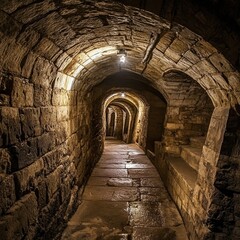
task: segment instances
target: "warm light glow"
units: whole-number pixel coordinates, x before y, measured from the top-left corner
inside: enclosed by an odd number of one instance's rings
[[[125,59],[125,55],[122,55],[120,58],[120,62],[123,63],[125,63],[126,57]]]
[[[77,77],[78,75],[84,68],[82,65],[79,65],[77,69],[76,69],[72,75],[74,76],[72,77]]]
[[[120,49],[117,54],[118,56],[119,58],[120,56],[119,62],[120,60],[120,64],[121,64],[125,63],[126,59],[126,51],[124,49]]]
[[[121,97],[125,97],[125,93],[121,93]]]
[[[82,65],[85,66],[91,63],[92,61],[93,60],[89,58],[89,59],[85,61]]]
[[[106,56],[108,56],[115,55],[117,51],[116,47],[109,46],[105,46],[107,47],[104,47],[85,52],[86,53],[81,53],[76,56],[73,63],[71,61],[67,66],[64,71],[66,74],[71,76],[76,77],[80,74],[83,69],[88,69],[89,65],[94,63],[94,61],[97,61]],[[122,60],[125,61],[125,59]]]
[[[67,86],[65,86],[66,90],[71,90],[74,82],[74,78],[69,76],[66,78],[66,80],[65,85]]]

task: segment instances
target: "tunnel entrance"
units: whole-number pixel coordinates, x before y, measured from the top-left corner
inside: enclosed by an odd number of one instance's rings
[[[121,71],[109,76],[100,84],[95,86],[93,90],[95,98],[95,112],[97,113],[97,108],[101,109],[102,116],[98,115],[101,122],[103,121],[102,129],[103,128],[104,135],[108,136],[108,129],[110,118],[109,112],[110,113],[114,112],[116,117],[115,120],[115,131],[114,136],[118,139],[125,141],[127,143],[135,143],[142,148],[145,152],[149,151],[154,152],[154,141],[161,141],[163,136],[164,122],[166,111],[166,102],[161,93],[160,93],[149,84],[148,80],[137,74],[126,71]],[[102,102],[102,105],[98,104]]]

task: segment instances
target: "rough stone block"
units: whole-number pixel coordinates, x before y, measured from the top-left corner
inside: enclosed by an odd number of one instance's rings
[[[219,157],[219,153],[218,152],[211,149],[205,146],[203,146],[202,154],[202,158],[206,164],[206,162],[208,162],[213,166],[215,166],[217,163]]]
[[[40,85],[35,85],[34,90],[34,105],[35,107],[48,106],[51,104],[51,89],[44,87],[43,87]]]
[[[33,69],[32,78],[31,76],[32,82],[36,85],[40,85],[46,88],[49,88],[51,83],[52,83],[53,79],[55,79],[57,72],[56,67],[52,64],[51,64],[46,60],[42,58],[38,57],[34,65]],[[44,72],[43,70],[44,68]]]
[[[216,175],[215,186],[216,186],[220,189],[228,190],[234,192],[240,193],[240,184],[239,186],[240,178],[240,174],[239,170],[240,168],[239,159],[237,156],[236,158],[220,155],[218,162],[218,167]]]
[[[35,161],[38,157],[37,140],[38,139],[30,139],[30,140],[20,143],[17,144],[13,146],[9,149],[11,155],[12,169],[13,170],[15,171],[23,168],[29,165]]]
[[[55,65],[59,68],[59,71],[64,70],[67,65],[72,61],[72,59],[67,53],[63,52],[55,61]]]
[[[164,53],[167,48],[175,38],[176,36],[175,32],[171,31],[168,32],[162,37],[157,45],[157,49],[158,49],[162,52]]]
[[[6,176],[0,177],[0,212],[0,216],[6,212],[14,203],[16,201],[15,188],[14,179],[13,175],[8,175],[10,176]]]
[[[68,94],[67,96],[67,91],[63,89],[55,89],[53,90],[52,101],[52,105],[57,106],[67,106],[69,103]]]
[[[25,139],[29,137],[32,137],[41,135],[42,131],[40,124],[40,109],[30,108],[25,108],[20,110],[20,117],[22,125],[22,133]]]
[[[17,43],[12,41],[8,49],[8,53],[6,56],[4,64],[4,68],[9,71],[12,72],[16,73],[20,75],[21,74],[22,62],[24,62],[24,60],[28,52],[28,49]]]
[[[10,96],[4,94],[0,94],[0,106],[9,106],[10,104]]]
[[[35,18],[41,14],[42,15],[47,13],[55,9],[55,4],[51,0],[47,0],[43,2],[38,2],[27,5],[25,8],[21,8],[14,13],[14,17],[19,21],[23,23],[27,23],[31,21]],[[27,2],[34,2],[29,0],[28,0]],[[19,3],[18,4],[19,6]]]
[[[10,95],[13,88],[13,79],[11,75],[4,74],[0,74],[0,93],[8,95]]]
[[[2,174],[10,173],[11,171],[11,163],[10,158],[11,158],[9,153],[7,149],[0,149],[0,174],[4,173]]]
[[[200,61],[200,58],[190,50],[188,50],[184,55],[184,56],[190,63],[194,64],[199,61]]]
[[[13,85],[13,90],[11,94],[12,106],[17,107],[33,106],[33,84],[29,84],[26,80],[18,78],[14,78]]]
[[[47,206],[44,207],[40,213],[39,216],[38,221],[39,219],[39,223],[38,227],[40,228],[40,231],[46,232],[50,226],[49,226],[52,220],[56,215],[57,211],[58,212],[61,205],[60,194],[58,191],[50,200],[50,201]]]
[[[41,179],[43,180],[39,181],[37,187],[35,191],[37,196],[38,203],[39,209],[41,209],[47,205],[48,198],[47,193],[47,186],[45,180]]]
[[[65,141],[66,141],[67,137],[69,137],[70,133],[69,126],[67,121],[59,123],[58,127],[56,131],[56,145],[60,145],[61,144]]]
[[[47,153],[48,152],[50,152],[55,146],[55,136],[54,132],[48,132],[50,133],[46,133],[41,136],[37,138],[38,154],[40,156],[41,156]]]
[[[51,60],[55,54],[59,51],[59,48],[51,41],[46,38],[43,38],[34,49],[35,52],[40,55],[49,60]]]
[[[201,61],[194,65],[198,70],[201,74],[204,71],[209,74],[217,73],[217,70],[210,62],[205,59]]]
[[[170,57],[173,61],[177,62],[181,57],[181,55],[185,53],[188,49],[188,45],[182,41],[176,38],[170,46],[165,52],[166,56]]]
[[[61,157],[62,157],[62,150],[63,149],[59,148],[57,149],[56,149],[51,152],[46,154],[42,157],[44,162],[44,170],[46,175],[47,175],[53,171],[59,166]]]
[[[62,201],[64,201],[70,197],[71,191],[71,186],[69,178],[67,178],[63,181],[65,182],[60,184],[60,189],[61,197]]]
[[[23,2],[16,0],[10,0],[12,1],[6,0],[2,0],[1,3],[1,10],[2,8],[5,12],[10,13],[14,12],[16,9],[22,6],[27,5],[35,0],[27,0]]]
[[[231,90],[231,89],[227,80],[225,78],[224,80],[223,74],[222,76],[219,72],[218,74],[212,74],[212,77],[214,81],[218,83],[221,88],[225,90],[229,90],[227,91]]]
[[[53,131],[55,128],[57,124],[57,115],[56,108],[52,107],[43,107],[45,108],[41,108],[41,115],[40,119],[41,123],[41,127],[46,131]]]
[[[18,35],[17,40],[17,42],[21,44],[23,46],[27,47],[28,49],[32,49],[32,47],[36,45],[40,38],[40,34],[32,29],[31,27],[27,27]],[[31,52],[28,53],[31,54]],[[31,1],[33,0],[28,0]]]
[[[56,170],[47,176],[47,180],[46,180],[48,192],[48,196],[51,198],[54,194],[60,187],[61,177],[61,175],[63,171],[63,166],[59,166]]]
[[[167,129],[172,130],[183,129],[184,127],[185,126],[181,123],[167,123],[166,128]]]
[[[1,238],[8,240],[18,240],[23,239],[28,233],[30,229],[32,232],[36,225],[37,219],[37,214],[38,214],[36,197],[34,193],[30,193],[24,197],[14,204],[12,208],[8,211],[8,215],[4,216],[0,221],[0,230]]]
[[[16,37],[16,36],[19,32],[21,28],[20,24],[12,18],[9,15],[2,11],[0,11],[0,20],[1,18],[0,27],[0,31],[4,33],[6,35],[10,37]],[[2,2],[1,3],[2,5]]]
[[[22,68],[22,76],[29,79],[32,73],[32,69],[34,65],[35,61],[37,57],[37,55],[36,55],[31,52],[30,51],[24,59],[23,59],[22,63],[21,63],[23,67]]]
[[[35,189],[37,185],[38,177],[43,174],[43,170],[44,166],[43,161],[44,160],[40,159],[34,162],[34,163],[23,169],[14,173],[16,183],[18,187],[16,190],[18,198],[19,197],[21,197],[25,192],[29,192],[31,190]]]
[[[57,120],[58,122],[63,121],[65,121],[69,119],[69,107],[67,106],[61,106],[58,108],[57,115]]]
[[[239,78],[240,80],[240,74],[237,72],[231,71],[233,72],[225,72],[224,75],[227,79],[230,85],[233,89],[240,89],[240,83]]]
[[[0,110],[1,123],[0,128],[0,146],[6,146],[12,144],[14,144],[20,139],[21,133],[20,119],[19,116],[18,109],[9,107],[2,107]]]
[[[193,48],[193,49],[197,56],[199,56],[201,58],[206,58],[208,57],[215,52],[217,52],[217,50],[209,43],[203,40],[199,40],[195,45]]]
[[[209,58],[212,64],[221,72],[232,72],[233,70],[233,68],[223,55],[218,53],[213,53],[215,54],[212,54]]]
[[[224,131],[223,133],[222,129],[226,129],[225,128],[229,112],[229,109],[224,107],[219,107],[214,109],[212,117],[210,122],[206,140],[206,146],[216,151],[217,152],[219,152],[221,147],[224,135]]]

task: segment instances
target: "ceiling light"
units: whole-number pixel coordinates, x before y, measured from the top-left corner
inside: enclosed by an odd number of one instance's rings
[[[125,97],[125,93],[121,93],[121,97]]]
[[[123,63],[125,63],[126,58],[125,57],[123,54],[120,58],[120,62]]]
[[[117,54],[120,58],[120,63],[125,63],[126,59],[126,54],[127,56],[125,49],[120,49]]]

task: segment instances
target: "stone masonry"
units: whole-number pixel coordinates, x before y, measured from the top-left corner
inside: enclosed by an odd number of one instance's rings
[[[62,230],[77,207],[86,183],[103,151],[105,134],[104,110],[104,100],[116,91],[121,92],[127,88],[133,94],[136,101],[140,103],[136,116],[140,116],[129,137],[145,151],[151,154],[153,163],[158,169],[165,185],[178,208],[185,224],[188,235],[191,240],[212,239],[239,239],[240,234],[239,223],[240,216],[239,211],[240,200],[239,179],[239,141],[240,69],[239,44],[240,40],[239,1],[187,0],[152,1],[68,0],[0,0],[0,234],[3,239],[53,239]],[[126,61],[123,65],[119,63],[119,50],[126,50]],[[111,80],[119,81],[127,75],[130,84],[125,86],[120,84],[116,85]],[[101,88],[104,83],[107,87]]]

